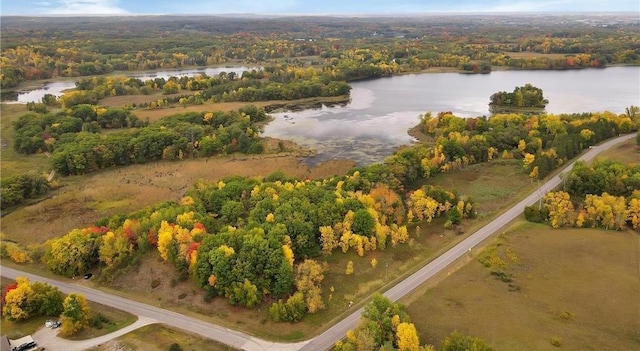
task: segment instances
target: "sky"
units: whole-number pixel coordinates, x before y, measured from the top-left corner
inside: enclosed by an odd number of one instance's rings
[[[640,1],[636,0],[314,0],[149,0],[0,0],[0,14],[4,16],[15,15],[31,16],[62,15],[104,15],[187,14],[209,15],[222,14],[290,14],[326,15],[391,14],[494,12],[607,12],[620,11],[640,13]]]

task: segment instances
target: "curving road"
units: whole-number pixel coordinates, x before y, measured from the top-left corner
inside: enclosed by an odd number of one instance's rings
[[[328,349],[345,336],[347,331],[355,327],[362,313],[363,308],[358,309],[323,333],[309,340],[297,343],[277,343],[263,340],[252,336],[177,313],[113,295],[80,285],[72,284],[27,273],[16,269],[0,266],[2,276],[9,278],[26,275],[31,281],[47,282],[60,288],[64,293],[75,292],[84,294],[87,299],[135,314],[147,321],[153,320],[173,327],[186,330],[240,349],[249,351],[294,350],[315,351]],[[565,168],[565,170],[540,186],[537,190],[495,219],[437,258],[384,293],[391,301],[397,301],[430,278],[440,272],[477,245],[495,233],[522,213],[525,207],[537,202],[541,195],[558,187],[562,181],[561,176],[565,174],[573,167],[574,161]],[[599,153],[634,137],[633,134],[619,137],[592,148],[576,160],[589,161],[596,157]],[[96,345],[105,341],[108,337],[103,337]],[[65,348],[64,351],[71,351],[71,348]]]

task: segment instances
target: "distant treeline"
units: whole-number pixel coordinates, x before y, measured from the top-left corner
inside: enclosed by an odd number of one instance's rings
[[[323,97],[348,95],[351,89],[342,76],[334,76],[329,73],[312,68],[280,67],[267,67],[263,70],[254,70],[245,72],[239,77],[233,72],[228,73],[223,72],[213,78],[203,74],[192,77],[170,77],[169,79],[159,78],[143,81],[139,79],[121,76],[111,77],[97,77],[82,79],[76,84],[78,90],[66,93],[60,100],[67,107],[85,103],[96,104],[98,100],[109,96],[132,95],[147,95],[158,92],[172,96],[163,97],[166,103],[201,104],[209,100],[215,102],[228,102],[235,101],[248,102],[274,100],[290,100],[313,97]],[[151,103],[143,103],[131,107],[157,107]],[[181,92],[190,92],[189,94],[175,95]]]
[[[487,22],[484,18],[449,16],[407,19],[379,18],[373,19],[305,18],[303,22],[292,18],[253,20],[206,17],[165,19],[116,18],[117,26],[99,19],[84,20],[81,24],[62,19],[19,21],[9,18],[3,19],[2,72],[0,79],[2,88],[14,87],[25,80],[99,75],[116,71],[152,70],[237,63],[268,65],[277,63],[295,66],[312,66],[341,71],[342,79],[351,80],[376,77],[387,74],[417,71],[432,67],[452,67],[471,72],[489,72],[492,65],[532,69],[565,69],[603,66],[612,63],[640,63],[640,35],[631,18],[621,16],[590,18],[584,21],[568,21],[561,23],[552,19],[527,17],[520,20],[498,16]]]

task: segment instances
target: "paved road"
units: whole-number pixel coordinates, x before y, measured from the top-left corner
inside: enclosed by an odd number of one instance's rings
[[[267,341],[190,317],[106,293],[80,285],[67,283],[27,273],[14,269],[2,266],[0,274],[11,279],[20,276],[26,276],[32,281],[41,281],[57,286],[65,293],[74,292],[84,294],[87,299],[132,313],[144,318],[144,321],[154,320],[164,324],[189,331],[247,351],[298,350],[308,351],[326,350],[332,347],[334,343],[344,337],[347,331],[355,327],[364,309],[358,309],[317,337],[303,342],[295,343],[276,343]],[[399,283],[383,294],[393,301],[397,301],[431,277],[443,270],[463,255],[521,214],[526,206],[536,203],[542,194],[552,190],[561,184],[562,180],[559,174],[541,185],[539,189],[488,224],[421,269]],[[578,159],[590,162],[599,153],[635,136],[626,135],[593,147]],[[566,174],[573,166],[572,162],[561,174]]]
[[[409,293],[427,280],[444,269],[477,245],[495,233],[522,213],[525,207],[534,204],[539,201],[541,195],[553,190],[560,185],[562,181],[561,176],[569,172],[576,161],[574,161],[561,173],[540,186],[541,187],[498,217],[434,260],[384,293],[391,301],[396,301]],[[354,328],[361,315],[363,309],[361,308],[323,333],[310,341],[300,349],[305,351],[326,350],[345,335],[348,330]],[[634,134],[623,136],[593,147],[576,160],[589,161],[596,157],[599,153],[634,137]]]

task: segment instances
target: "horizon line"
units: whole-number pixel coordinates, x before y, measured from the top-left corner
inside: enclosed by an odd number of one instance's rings
[[[151,17],[172,16],[181,17],[185,16],[198,17],[213,17],[217,16],[232,17],[245,17],[249,16],[260,17],[292,17],[296,16],[315,17],[383,17],[406,16],[412,17],[433,16],[480,15],[538,15],[557,16],[571,14],[577,15],[594,14],[625,14],[636,15],[637,11],[577,11],[475,11],[465,12],[461,11],[423,12],[367,13],[248,13],[220,13],[200,14],[178,13],[129,13],[107,14],[20,14],[10,14],[8,15],[0,14],[0,18],[8,17],[49,18],[53,17],[57,18],[64,17],[72,18],[89,17]]]

